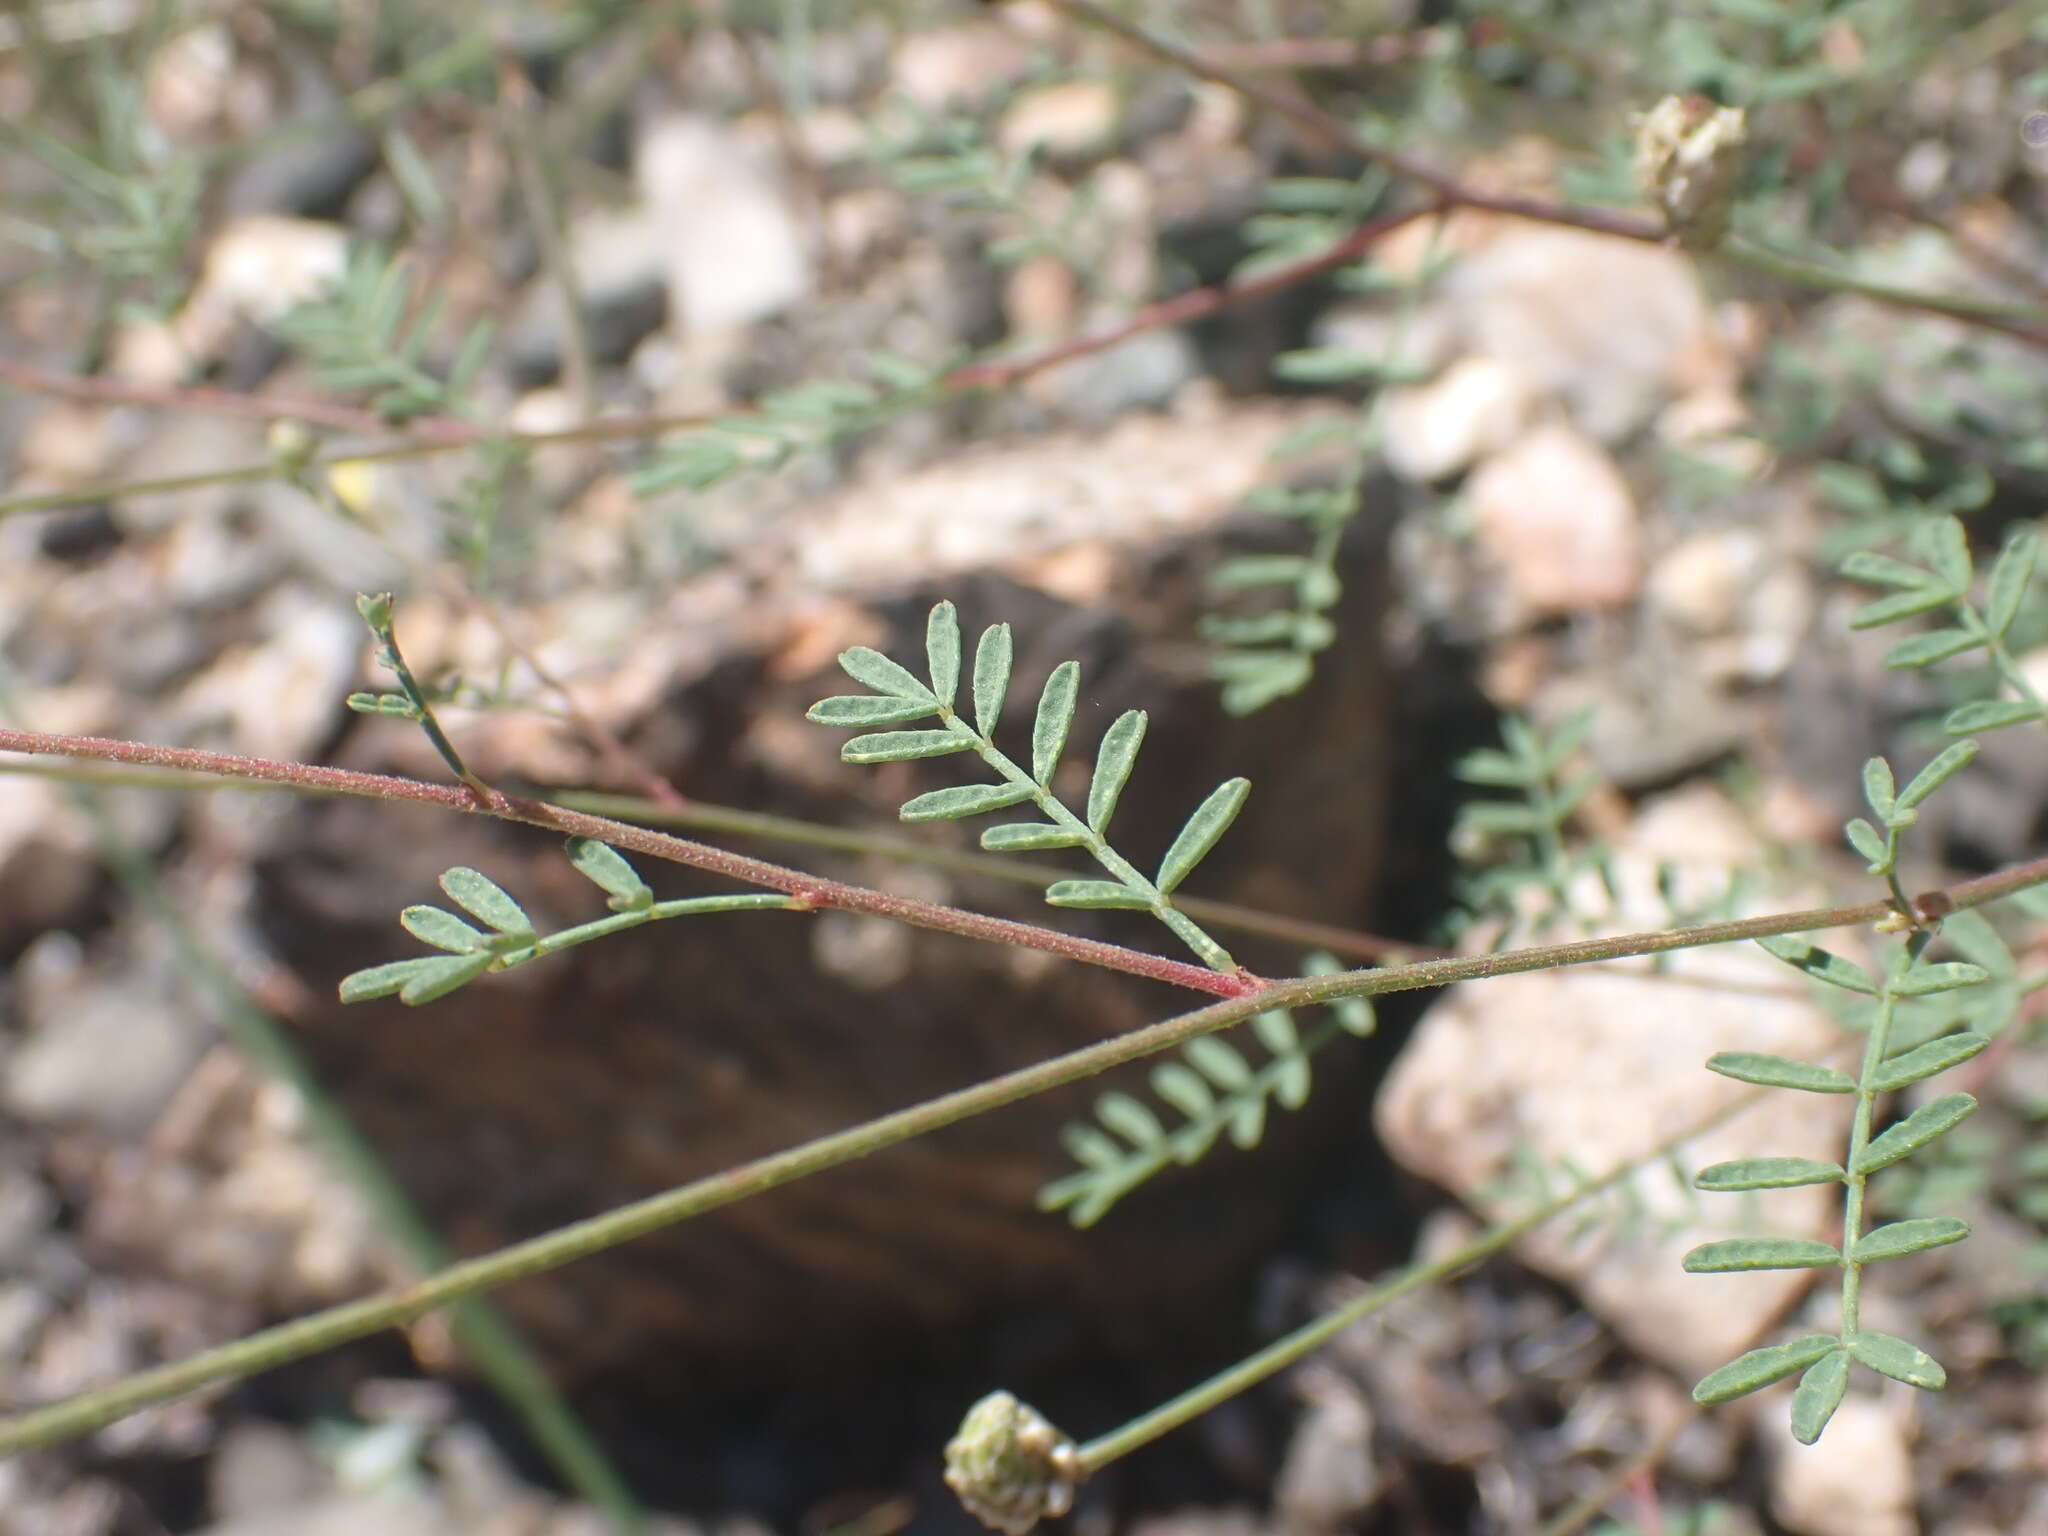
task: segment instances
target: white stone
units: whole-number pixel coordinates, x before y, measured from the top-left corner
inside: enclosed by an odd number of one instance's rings
[[[1778,1521],[1801,1536],[1915,1536],[1920,1527],[1915,1511],[1912,1460],[1904,1414],[1888,1400],[1851,1394],[1842,1403],[1821,1437],[1812,1447],[1799,1445],[1791,1436],[1778,1403],[1769,1414],[1778,1443],[1772,1482],[1772,1512]]]
[[[270,324],[301,302],[312,299],[340,280],[346,267],[348,234],[339,224],[270,214],[249,214],[233,220],[216,235],[208,249],[198,284],[172,323],[171,330],[190,361],[210,361],[220,353],[238,321]]]
[[[1745,597],[1761,576],[1769,552],[1762,538],[1750,529],[1732,528],[1701,534],[1679,544],[1660,559],[1647,584],[1650,601],[1660,613],[1697,634],[1708,635],[1724,633],[1736,625]]]
[[[1466,357],[1428,383],[1391,389],[1384,403],[1385,453],[1389,468],[1407,480],[1421,482],[1441,480],[1464,470],[1481,457],[1507,447],[1527,426],[1537,399],[1523,376],[1510,365],[1485,357]]]
[[[1642,559],[1640,523],[1635,499],[1611,457],[1591,438],[1562,422],[1538,426],[1476,469],[1466,489],[1482,548],[1503,567],[1511,597],[1535,616],[1623,607],[1633,600],[1640,588]]]
[[[1509,361],[1538,386],[1561,398],[1580,427],[1603,442],[1615,442],[1644,424],[1672,397],[1731,375],[1734,367],[1688,257],[1681,252],[1562,228],[1513,226],[1453,266],[1443,281],[1445,298],[1457,309],[1467,349]]]
[[[1528,1208],[1501,1187],[1521,1158],[1598,1175],[1643,1155],[1678,1130],[1751,1091],[1703,1067],[1717,1050],[1754,1050],[1813,1060],[1840,1049],[1845,1036],[1795,985],[1789,969],[1747,945],[1675,952],[1665,962],[1675,981],[1647,974],[1647,961],[1511,976],[1459,986],[1428,1011],[1382,1089],[1375,1114],[1383,1142],[1404,1167],[1447,1188],[1490,1220]],[[1753,1335],[1811,1284],[1811,1274],[1795,1271],[1688,1276],[1679,1259],[1695,1243],[1745,1233],[1744,1220],[1759,1218],[1776,1235],[1823,1237],[1839,1206],[1822,1186],[1766,1192],[1754,1197],[1695,1193],[1661,1163],[1633,1175],[1631,1195],[1650,1219],[1627,1226],[1608,1220],[1586,1242],[1574,1244],[1564,1221],[1541,1228],[1516,1246],[1522,1261],[1573,1286],[1586,1304],[1639,1350],[1685,1373],[1704,1374],[1748,1347]],[[1755,861],[1758,852],[1737,810],[1704,787],[1667,797],[1640,815],[1614,859],[1622,901],[1598,928],[1614,933],[1668,925],[1670,917],[1657,893],[1657,865],[1670,864],[1687,905],[1725,890],[1730,870]],[[1840,1158],[1851,1105],[1839,1096],[1776,1092],[1685,1145],[1678,1159],[1688,1174],[1713,1162],[1758,1155]],[[1760,895],[1772,910],[1802,904],[1801,892]],[[1597,880],[1576,894],[1596,910]],[[1749,990],[1714,991],[1715,981]]]
[[[1107,147],[1115,131],[1120,110],[1115,86],[1107,80],[1079,79],[1041,87],[1020,94],[1005,111],[997,132],[998,145],[1007,156],[1019,157],[1035,149],[1056,157],[1081,156]]]
[[[665,261],[672,328],[679,337],[739,328],[770,317],[806,296],[812,287],[811,263],[803,228],[781,176],[768,158],[713,118],[678,113],[656,121],[642,133],[634,172],[641,196],[656,220]]]

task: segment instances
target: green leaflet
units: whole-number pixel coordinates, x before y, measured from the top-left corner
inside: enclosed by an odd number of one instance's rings
[[[2003,728],[2032,722],[2040,718],[2039,711],[2030,703],[2018,700],[1982,700],[1961,705],[1950,711],[1943,721],[1943,730],[1949,734],[1967,734]]]
[[[1031,797],[1031,786],[1005,784],[956,786],[920,794],[900,807],[899,818],[907,822],[922,822],[960,818],[1013,806]]]
[[[1901,997],[1927,996],[1981,984],[1990,980],[1989,973],[1980,967],[1964,962],[1946,962],[1917,965],[1895,978],[1891,984],[1894,994]]]
[[[440,885],[453,901],[502,934],[531,937],[534,927],[525,912],[507,892],[476,870],[457,866],[445,872],[440,879]]]
[[[1003,852],[1040,851],[1085,845],[1085,837],[1064,827],[1048,824],[1008,823],[987,828],[981,833],[980,844],[985,850]]]
[[[1971,739],[1948,746],[1912,779],[1898,797],[1898,808],[1905,809],[1916,807],[1950,777],[1973,760],[1980,750],[1979,744]]]
[[[932,691],[939,701],[950,709],[957,694],[961,662],[961,635],[956,610],[950,601],[942,601],[933,607],[928,617],[927,634],[927,653]]]
[[[1130,710],[1119,716],[1106,733],[1100,746],[1087,801],[1087,823],[1099,836],[1106,828],[1132,770],[1144,736],[1147,718],[1142,710]]]
[[[1922,530],[1931,562],[1937,573],[1958,593],[1967,591],[1974,573],[1967,533],[1960,519],[1952,515],[1939,518]]]
[[[1855,1091],[1856,1083],[1844,1074],[1825,1065],[1796,1061],[1767,1053],[1723,1052],[1712,1056],[1707,1063],[1709,1069],[1721,1075],[1758,1085],[1827,1093],[1849,1093]]]
[[[1079,672],[1079,662],[1067,661],[1057,666],[1048,677],[1040,698],[1034,722],[1032,760],[1032,776],[1042,786],[1049,787],[1064,749],[1076,706]]]
[[[1857,817],[1846,824],[1844,829],[1847,842],[1867,861],[1869,873],[1884,873],[1891,866],[1891,856],[1884,837],[1866,820]]]
[[[868,764],[938,757],[969,750],[974,746],[973,738],[949,729],[876,733],[852,738],[842,745],[840,754],[842,761],[857,764]]]
[[[1969,1094],[1957,1093],[1946,1095],[1923,1106],[1870,1142],[1857,1162],[1855,1172],[1867,1174],[1889,1166],[1934,1140],[1957,1124],[1975,1109],[1976,1101]]]
[[[1010,626],[1006,623],[989,626],[984,632],[976,649],[972,686],[976,728],[985,737],[992,737],[999,723],[1012,665],[1012,638]]]
[[[1946,588],[1930,585],[1896,593],[1872,601],[1855,611],[1849,621],[1850,628],[1859,630],[1877,627],[1946,606],[1954,601],[1955,595]]]
[[[1689,1273],[1721,1273],[1759,1270],[1830,1267],[1840,1263],[1840,1254],[1833,1246],[1810,1239],[1775,1237],[1746,1237],[1716,1241],[1696,1246],[1684,1256],[1682,1268]]]
[[[1762,938],[1756,942],[1769,953],[1825,984],[1868,995],[1876,995],[1879,989],[1876,980],[1860,967],[1845,959],[1795,936],[1786,935]]]
[[[1864,1235],[1854,1246],[1851,1255],[1856,1263],[1867,1263],[1905,1256],[1959,1241],[1970,1234],[1967,1224],[1952,1218],[1915,1218],[1891,1223],[1877,1228]]]
[[[1695,1402],[1705,1407],[1733,1400],[1798,1372],[1841,1347],[1836,1336],[1815,1334],[1793,1342],[1752,1349],[1698,1381],[1691,1394]]]
[[[2038,541],[2031,532],[2021,529],[2009,537],[1994,565],[1988,584],[1986,622],[1993,637],[2003,637],[2017,615],[2034,570]]]
[[[1156,882],[1160,891],[1171,894],[1212,849],[1240,812],[1249,793],[1249,780],[1239,777],[1227,781],[1211,792],[1182,827],[1162,860]]]
[[[1825,1355],[1808,1368],[1793,1396],[1791,1412],[1791,1426],[1794,1437],[1803,1444],[1811,1445],[1816,1442],[1842,1401],[1847,1387],[1849,1361],[1846,1352],[1836,1350]]]
[[[1858,1361],[1888,1377],[1925,1390],[1942,1390],[1946,1384],[1946,1373],[1940,1363],[1909,1342],[1887,1334],[1865,1330],[1850,1337],[1848,1348]]]
[[[621,911],[638,909],[652,905],[653,893],[626,860],[607,844],[581,837],[572,837],[567,842],[566,849],[571,862],[578,871],[610,894],[612,908]]]
[[[1153,904],[1152,898],[1144,892],[1108,880],[1063,880],[1054,883],[1047,890],[1045,898],[1050,905],[1082,909],[1104,909],[1149,910]]]
[[[450,913],[432,906],[416,905],[405,908],[400,917],[401,925],[410,933],[424,942],[438,948],[459,953],[468,953],[486,948],[489,941],[486,935]]]
[[[935,699],[905,699],[873,695],[848,695],[828,698],[817,702],[807,711],[806,718],[815,723],[828,726],[851,727],[903,723],[929,717],[938,712]]]
[[[1937,1039],[1888,1060],[1881,1065],[1873,1083],[1874,1090],[1881,1093],[1894,1091],[1937,1074],[1973,1057],[1989,1045],[1989,1037],[1971,1032],[1962,1032]]]
[[[1896,787],[1892,771],[1887,760],[1882,757],[1874,757],[1866,761],[1862,774],[1863,786],[1867,802],[1880,821],[1888,821],[1895,805]]]
[[[1976,648],[1984,643],[1984,637],[1963,629],[1942,628],[1911,637],[1893,646],[1884,656],[1883,664],[1887,669],[1900,670],[1926,666]]]
[[[839,659],[841,667],[848,675],[879,693],[896,698],[937,704],[936,698],[915,676],[883,654],[868,647],[855,646],[842,653]]]
[[[1842,1181],[1846,1172],[1839,1164],[1798,1157],[1761,1157],[1723,1162],[1704,1168],[1695,1176],[1694,1187],[1703,1191],[1735,1191],[1791,1187]]]

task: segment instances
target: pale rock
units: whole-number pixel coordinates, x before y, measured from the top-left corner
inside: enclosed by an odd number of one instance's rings
[[[1567,424],[1555,423],[1538,426],[1476,469],[1466,488],[1481,546],[1503,567],[1511,596],[1529,613],[1538,616],[1624,607],[1635,598],[1641,581],[1641,527],[1635,499],[1610,456],[1591,438]]]
[[[1787,982],[1792,972],[1751,945],[1674,952],[1665,963],[1678,982],[1648,974],[1646,962],[1526,974],[1460,985],[1427,1012],[1385,1083],[1375,1110],[1382,1141],[1403,1167],[1449,1189],[1489,1221],[1528,1208],[1502,1187],[1522,1159],[1555,1168],[1565,1160],[1594,1176],[1641,1157],[1675,1132],[1751,1091],[1703,1067],[1717,1050],[1753,1050],[1810,1060],[1837,1056],[1844,1037],[1826,1014]],[[1648,1219],[1603,1222],[1591,1238],[1575,1244],[1561,1222],[1540,1228],[1516,1244],[1523,1262],[1572,1286],[1587,1306],[1636,1348],[1679,1371],[1699,1376],[1749,1347],[1757,1328],[1787,1308],[1813,1281],[1795,1270],[1695,1277],[1680,1270],[1682,1253],[1701,1241],[1744,1234],[1751,1219],[1777,1234],[1824,1238],[1838,1209],[1838,1195],[1820,1187],[1764,1192],[1754,1198],[1697,1194],[1688,1187],[1692,1171],[1715,1162],[1759,1154],[1839,1159],[1852,1106],[1841,1097],[1778,1093],[1754,1103],[1680,1149],[1685,1185],[1660,1161],[1633,1174],[1630,1198]],[[1730,873],[1761,856],[1738,811],[1715,791],[1703,788],[1667,796],[1643,811],[1614,855],[1621,900],[1596,931],[1621,932],[1667,925],[1671,917],[1657,889],[1659,863],[1669,865],[1681,905],[1725,894]],[[1810,893],[1760,892],[1749,911],[1802,905]],[[1599,910],[1600,884],[1590,876],[1574,893],[1585,911]],[[1711,989],[1714,981],[1780,990],[1782,996]]]
[[[1759,478],[1770,463],[1770,448],[1759,433],[1731,378],[1696,390],[1672,402],[1657,416],[1656,433],[1661,440],[1746,482]]]
[[[1665,617],[1699,635],[1722,634],[1735,626],[1745,597],[1761,575],[1771,554],[1763,539],[1751,529],[1729,528],[1697,535],[1677,545],[1659,560],[1646,585],[1651,606]]]
[[[1459,473],[1481,457],[1503,449],[1524,431],[1537,402],[1524,377],[1511,365],[1487,357],[1467,357],[1427,383],[1390,389],[1384,401],[1385,458],[1395,473],[1412,482],[1437,481]]]
[[[22,1035],[0,1071],[0,1100],[11,1113],[44,1124],[87,1124],[117,1136],[132,1136],[147,1128],[205,1046],[205,1030],[177,1004],[167,956],[117,957],[114,964],[97,963],[88,970],[81,950],[64,935],[51,933],[36,941],[17,971]]]
[[[1317,320],[1310,334],[1314,346],[1357,352],[1371,357],[1397,361],[1405,367],[1434,373],[1453,364],[1459,343],[1456,319],[1448,305],[1424,303],[1409,316],[1384,306],[1359,303],[1335,307]]]
[[[0,935],[14,942],[67,921],[92,892],[98,878],[90,828],[57,781],[10,776],[0,797]]]
[[[369,1531],[381,1536],[461,1536],[465,1528],[429,1494],[393,1489],[368,1493],[335,1495],[241,1516],[202,1528],[193,1536],[362,1536]]]
[[[152,53],[143,80],[144,107],[152,123],[172,140],[199,141],[220,126],[229,101],[228,90],[235,64],[235,43],[227,26],[216,22],[193,27],[170,38]]]
[[[592,350],[601,364],[623,359],[644,336],[659,327],[666,257],[662,225],[648,207],[632,204],[620,207],[593,207],[576,212],[566,231],[566,262],[573,279]],[[554,273],[536,273],[515,301],[506,328],[505,346],[529,375],[558,367],[565,346],[567,306]]]
[[[1174,329],[1144,332],[1115,347],[1070,362],[1041,376],[1039,390],[1079,422],[1106,426],[1131,411],[1159,409],[1173,400],[1180,388],[1198,375],[1201,361],[1194,344],[1182,330]]]
[[[281,1425],[252,1418],[229,1427],[207,1465],[210,1511],[216,1520],[231,1520],[291,1509],[313,1501],[328,1490],[333,1479],[301,1435]]]
[[[1561,398],[1582,430],[1604,442],[1616,442],[1647,422],[1669,399],[1704,385],[1731,379],[1735,364],[1701,292],[1691,259],[1679,251],[1559,228],[1519,225],[1457,262],[1442,281],[1442,296],[1456,310],[1467,349],[1512,361],[1536,386]]]
[[[1002,303],[1009,335],[1021,341],[1044,343],[1062,340],[1074,333],[1078,320],[1081,294],[1078,277],[1066,263],[1050,253],[1038,253],[1017,263],[1003,278]]]
[[[963,25],[909,30],[895,51],[889,77],[896,91],[928,112],[981,102],[1001,89],[1025,79],[1032,67],[1033,47],[1027,39],[1004,24],[972,23]]]
[[[1119,121],[1120,105],[1115,85],[1106,79],[1077,79],[1040,87],[1019,94],[1006,109],[996,131],[997,145],[1007,156],[1020,157],[1034,150],[1054,158],[1076,158],[1106,149],[1112,141]]]
[[[171,323],[172,334],[190,364],[217,359],[237,323],[271,324],[298,304],[314,298],[340,280],[346,268],[348,235],[342,225],[257,212],[232,220],[213,237],[193,292]]]
[[[679,337],[737,329],[770,317],[807,296],[812,286],[811,264],[803,229],[787,189],[771,160],[714,118],[680,113],[659,119],[644,130],[637,148],[634,171],[641,198],[653,215],[664,255],[672,331]]]
[[[1337,1372],[1326,1368],[1306,1372],[1294,1383],[1309,1407],[1295,1428],[1274,1489],[1274,1502],[1289,1531],[1308,1533],[1347,1529],[1376,1502],[1382,1489],[1373,1453],[1374,1420],[1370,1407],[1357,1387]]]
[[[1802,1536],[1916,1536],[1921,1528],[1916,1514],[1912,1458],[1905,1415],[1893,1400],[1851,1393],[1842,1403],[1817,1443],[1804,1447],[1792,1438],[1781,1411],[1769,1415],[1776,1452],[1772,1481],[1771,1512],[1782,1525]]]
[[[276,588],[261,604],[258,637],[229,649],[184,688],[177,703],[185,718],[222,725],[237,750],[259,757],[298,762],[316,754],[341,719],[342,701],[355,676],[365,641],[359,619],[335,601],[294,586]]]

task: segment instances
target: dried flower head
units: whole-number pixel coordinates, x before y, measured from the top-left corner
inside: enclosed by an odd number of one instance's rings
[[[946,1448],[946,1481],[968,1510],[988,1526],[1009,1536],[1024,1536],[1040,1519],[1064,1514],[1070,1507],[1081,1476],[1077,1447],[1037,1411],[1006,1391],[994,1391],[975,1404]]]
[[[1687,244],[1712,246],[1726,234],[1746,136],[1746,120],[1740,108],[1717,107],[1705,97],[1672,95],[1636,118],[1636,174],[1643,191],[1660,207],[1669,230]]]

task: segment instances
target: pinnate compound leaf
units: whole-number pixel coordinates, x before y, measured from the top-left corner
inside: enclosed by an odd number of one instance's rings
[[[1947,734],[1960,735],[2003,728],[2032,722],[2042,717],[2035,706],[2023,700],[1980,700],[1957,706],[1944,718],[1943,729]]]
[[[1849,1339],[1849,1350],[1859,1362],[1888,1377],[1925,1390],[1942,1390],[1946,1384],[1946,1373],[1941,1364],[1916,1346],[1900,1338],[1879,1332],[1863,1330]]]
[[[1917,668],[1956,656],[1984,644],[1983,637],[1963,629],[1950,627],[1933,630],[1909,638],[1891,647],[1882,659],[1886,669],[1899,670]]]
[[[990,626],[985,630],[977,646],[974,664],[972,688],[976,727],[984,738],[993,736],[999,722],[1011,672],[1013,647],[1011,628],[1007,623]]]
[[[573,865],[586,877],[606,891],[611,899],[609,904],[620,911],[635,910],[653,905],[653,893],[628,862],[607,844],[583,837],[572,837],[567,844],[567,853]]]
[[[1797,1157],[1761,1157],[1722,1162],[1701,1169],[1694,1179],[1694,1187],[1703,1191],[1735,1191],[1792,1187],[1841,1181],[1845,1176],[1844,1169],[1837,1163]]]
[[[1108,824],[1132,770],[1145,733],[1147,717],[1143,711],[1131,710],[1119,716],[1106,733],[1099,749],[1096,766],[1089,790],[1086,819],[1091,829],[1099,835]]]
[[[1100,880],[1063,880],[1054,883],[1047,890],[1045,898],[1050,905],[1081,909],[1150,910],[1152,899],[1144,893],[1114,881]]]
[[[2008,539],[1994,565],[1988,584],[1986,622],[1993,637],[2003,637],[2017,615],[2033,573],[2038,543],[2031,533],[2023,530]]]
[[[937,703],[936,698],[927,687],[906,669],[880,652],[864,646],[855,646],[841,653],[839,660],[842,669],[855,680],[884,695],[894,698]]]
[[[1162,892],[1172,893],[1211,850],[1240,812],[1250,789],[1249,780],[1240,777],[1228,780],[1213,791],[1189,817],[1162,860],[1156,884]]]
[[[1811,1239],[1780,1237],[1748,1237],[1720,1240],[1696,1246],[1683,1257],[1682,1266],[1687,1273],[1720,1273],[1775,1269],[1817,1268],[1838,1265],[1841,1256],[1833,1246]]]
[[[401,925],[410,933],[424,942],[444,950],[465,954],[485,948],[489,942],[487,936],[451,913],[439,908],[423,905],[415,905],[405,908],[400,917]]]
[[[1903,997],[1928,996],[1981,984],[1991,979],[1989,973],[1980,967],[1964,962],[1943,962],[1918,965],[1896,977],[1890,985],[1894,994]]]
[[[1801,1444],[1812,1445],[1817,1441],[1843,1400],[1848,1380],[1849,1360],[1845,1351],[1837,1350],[1827,1354],[1807,1369],[1794,1393],[1791,1406],[1791,1428],[1794,1436]]]
[[[975,744],[970,737],[949,729],[885,732],[858,736],[847,741],[841,748],[841,759],[848,763],[869,764],[937,757],[968,750]]]
[[[1968,1094],[1956,1093],[1943,1096],[1923,1106],[1870,1142],[1857,1162],[1855,1171],[1866,1174],[1889,1166],[1936,1139],[1969,1115],[1976,1108],[1976,1100]]]
[[[1032,786],[1003,784],[957,786],[936,790],[916,796],[901,807],[898,817],[907,822],[923,822],[961,818],[1014,806],[1032,795]]]
[[[1979,744],[1973,740],[1965,740],[1948,746],[1914,776],[1897,797],[1897,807],[1902,810],[1914,808],[1924,801],[1949,778],[1969,764],[1979,752]]]
[[[1076,706],[1079,672],[1079,662],[1067,661],[1057,666],[1048,677],[1037,708],[1033,733],[1033,777],[1042,786],[1049,785],[1064,749]]]
[[[1909,1255],[1962,1240],[1969,1235],[1970,1228],[1960,1220],[1944,1217],[1910,1219],[1895,1222],[1873,1229],[1856,1242],[1851,1255],[1857,1263],[1875,1262]]]
[[[466,867],[456,867],[445,872],[438,881],[448,896],[467,911],[501,933],[530,936],[533,932],[532,921],[510,894],[476,870]]]
[[[941,601],[930,611],[927,629],[927,654],[932,690],[941,703],[951,707],[957,694],[961,662],[962,640],[956,609],[950,601]]]
[[[1751,1393],[1804,1369],[1841,1347],[1836,1336],[1816,1334],[1796,1341],[1751,1350],[1701,1379],[1692,1390],[1693,1401],[1703,1406],[1713,1406]]]
[[[1762,938],[1757,941],[1768,953],[1804,972],[1816,981],[1866,995],[1876,995],[1879,989],[1876,980],[1860,967],[1845,959],[1795,936],[1782,935]]]
[[[909,699],[872,695],[847,695],[827,698],[811,706],[805,717],[814,723],[830,726],[858,727],[909,722],[928,717],[937,712],[936,699]]]
[[[1008,823],[984,829],[979,841],[984,850],[1000,852],[1040,851],[1080,846],[1086,841],[1082,835],[1063,827],[1050,824]]]
[[[1860,551],[1847,556],[1839,569],[1845,578],[1870,584],[1905,589],[1928,587],[1943,591],[1945,595],[1952,595],[1935,574],[1892,557],[1868,551]]]
[[[1887,1060],[1878,1069],[1872,1084],[1876,1092],[1891,1092],[1933,1076],[1975,1056],[1990,1044],[1988,1036],[1972,1032],[1963,1032],[1939,1038]]]
[[[1826,1093],[1848,1093],[1855,1091],[1856,1083],[1843,1073],[1824,1065],[1797,1061],[1767,1053],[1723,1052],[1714,1054],[1706,1064],[1709,1070],[1737,1080],[1760,1085]]]

